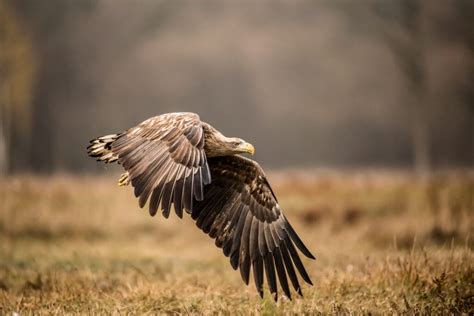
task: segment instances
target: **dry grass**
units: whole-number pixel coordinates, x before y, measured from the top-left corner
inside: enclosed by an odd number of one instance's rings
[[[137,206],[130,189],[118,188],[111,177],[57,176],[51,178],[29,177],[0,179],[0,314],[15,312],[26,313],[178,313],[272,314],[277,313],[427,313],[474,313],[474,261],[472,236],[468,234],[474,231],[473,176],[466,173],[448,173],[436,175],[429,181],[421,182],[409,174],[390,172],[367,172],[343,174],[286,172],[270,174],[270,179],[288,217],[319,260],[305,262],[316,286],[304,286],[304,298],[281,299],[275,304],[268,296],[262,301],[253,287],[246,286],[211,240],[197,229],[189,218],[151,218]]]

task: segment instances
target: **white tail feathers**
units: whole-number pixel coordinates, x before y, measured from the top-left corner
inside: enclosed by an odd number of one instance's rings
[[[121,134],[111,134],[94,139],[90,141],[91,144],[87,148],[88,156],[95,157],[97,161],[103,161],[106,163],[111,163],[117,161],[118,156],[111,151],[111,145]]]

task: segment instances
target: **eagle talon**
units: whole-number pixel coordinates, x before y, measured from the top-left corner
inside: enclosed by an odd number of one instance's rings
[[[126,186],[130,183],[129,174],[130,173],[127,172],[123,173],[118,181],[118,186]]]

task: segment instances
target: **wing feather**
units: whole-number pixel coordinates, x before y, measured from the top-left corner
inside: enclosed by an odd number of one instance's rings
[[[295,246],[308,258],[314,258],[284,216],[277,202],[274,194],[260,166],[252,160],[238,156],[227,156],[225,157],[212,157],[207,159],[212,179],[212,183],[204,187],[204,199],[200,201],[195,201],[192,216],[196,221],[196,225],[216,241],[216,246],[221,247],[225,256],[230,257],[230,263],[234,269],[239,269],[244,282],[248,285],[250,270],[252,270],[255,284],[259,295],[263,296],[263,284],[265,277],[273,298],[277,301],[278,293],[278,281],[285,296],[291,299],[291,295],[288,278],[298,294],[302,295],[301,288],[297,277],[296,270],[307,283],[312,284],[309,276],[302,263]]]
[[[254,280],[256,288],[261,298],[262,297],[263,299],[263,273],[264,275],[263,261],[262,257],[259,256],[258,255],[252,263]]]
[[[288,251],[286,247],[280,247],[279,249],[283,258],[283,260],[285,264],[286,270],[295,290],[302,297],[302,293],[300,285],[290,257],[288,253]]]
[[[193,113],[170,113],[151,118],[119,135],[110,144],[110,150],[129,174],[135,195],[139,198],[139,204],[142,208],[149,200],[149,210],[152,215],[156,214],[160,204],[165,217],[169,216],[171,205],[175,207],[176,214],[181,217],[183,208],[192,213],[193,200],[199,201],[203,199],[203,189],[205,185],[210,183],[211,179],[204,149],[204,131],[198,115]]]
[[[279,248],[278,248],[273,252],[273,256],[278,277],[280,281],[281,286],[286,296],[290,299],[291,299],[291,295],[289,287],[284,265],[282,259]]]
[[[275,273],[275,268],[272,255],[271,253],[267,253],[264,257],[265,269],[267,280],[269,286],[270,292],[274,299],[276,301],[278,297],[277,288],[276,278]]]
[[[242,278],[248,286],[249,280],[250,263],[249,240],[251,227],[253,216],[250,210],[247,214],[245,221],[244,227],[242,232],[240,246],[240,258],[239,265]]]

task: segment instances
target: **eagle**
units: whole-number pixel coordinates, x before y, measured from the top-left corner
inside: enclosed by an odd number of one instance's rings
[[[147,202],[150,215],[154,216],[160,208],[164,217],[168,218],[173,207],[177,216],[182,218],[183,210],[191,216],[201,230],[215,240],[215,245],[222,249],[225,256],[230,258],[231,267],[235,270],[239,269],[243,281],[248,285],[251,268],[257,292],[263,298],[264,275],[274,301],[278,299],[277,278],[285,295],[291,300],[291,296],[288,277],[298,295],[303,296],[296,270],[306,283],[313,284],[299,256],[297,249],[308,258],[315,259],[288,221],[281,208],[263,170],[257,162],[240,154],[254,154],[255,149],[251,144],[239,138],[225,136],[209,124],[201,121],[198,114],[181,112],[164,114],[150,118],[135,126],[121,133],[104,136],[91,140],[87,149],[88,155],[106,163],[118,162],[127,171],[119,178],[119,185],[132,185],[140,207],[143,208]]]

